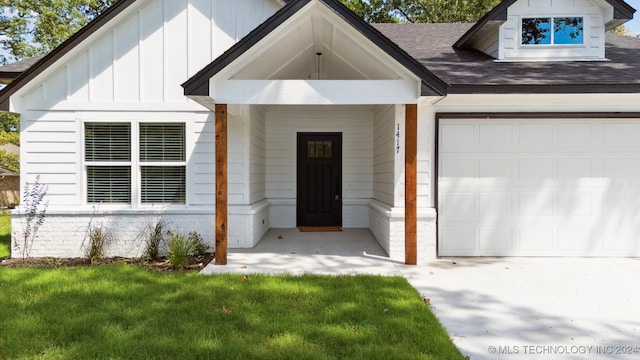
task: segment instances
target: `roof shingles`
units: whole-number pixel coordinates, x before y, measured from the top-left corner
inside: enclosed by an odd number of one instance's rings
[[[454,49],[453,45],[473,24],[448,24],[376,24],[375,27],[415,58],[431,71],[451,86],[450,92],[456,92],[456,89],[467,88],[530,87],[532,91],[536,86],[549,87],[559,86],[587,92],[602,92],[611,84],[609,91],[628,91],[629,85],[640,92],[640,39],[606,34],[606,56],[611,61],[548,61],[526,62],[498,62],[481,52],[470,49]]]

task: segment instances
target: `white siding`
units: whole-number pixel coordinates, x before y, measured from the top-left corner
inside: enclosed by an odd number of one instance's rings
[[[266,187],[265,183],[266,167],[266,150],[265,135],[266,131],[265,126],[265,112],[263,107],[255,106],[250,108],[249,144],[250,142],[249,161],[250,187],[249,192],[249,203],[254,203],[266,198]]]
[[[206,113],[197,117],[192,130],[193,137],[193,150],[188,160],[188,174],[187,183],[190,204],[195,205],[213,205],[215,202],[215,129],[214,124],[215,118],[213,113]]]
[[[233,205],[244,204],[248,197],[248,183],[249,179],[247,162],[248,156],[248,114],[244,110],[237,113],[228,110],[228,203]]]
[[[395,106],[388,106],[384,107],[380,106],[375,113],[374,121],[373,166],[373,198],[388,205],[394,205],[394,181],[395,183],[394,164],[395,154],[399,150],[395,135],[396,131],[395,110]]]
[[[294,105],[285,107],[275,107],[266,112],[266,146],[267,150],[266,167],[266,195],[269,200],[277,205],[271,209],[272,227],[295,227],[296,171],[296,144],[298,132],[341,132],[343,136],[343,194],[344,206],[361,206],[373,197],[373,113],[363,107],[337,106],[328,107],[318,106],[299,107]],[[368,219],[360,217],[361,223],[355,223],[356,217],[343,219],[343,226],[348,227],[366,227]],[[349,214],[349,210],[343,210],[343,214]]]
[[[25,96],[26,109],[15,109],[19,111],[54,108],[69,110],[92,107],[83,104],[109,104],[188,103],[180,85],[274,13],[280,6],[272,0],[152,0],[133,5],[117,18],[94,34],[86,44],[78,46],[20,93]]]

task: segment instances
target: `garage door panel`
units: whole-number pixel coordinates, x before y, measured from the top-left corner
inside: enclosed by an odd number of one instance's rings
[[[481,227],[479,230],[479,245],[481,250],[501,250],[501,252],[507,252],[511,251],[513,247],[512,242],[513,242],[512,227]]]
[[[519,128],[519,146],[521,147],[537,149],[544,148],[551,148],[553,144],[553,127],[551,124],[529,123],[522,123]]]
[[[564,182],[568,181],[573,182],[585,179],[591,179],[595,176],[593,160],[589,158],[560,158],[558,161],[558,180]]]
[[[480,124],[478,128],[479,137],[478,144],[480,148],[511,148],[513,136],[512,135],[512,124]]]
[[[470,150],[475,146],[474,125],[472,124],[454,124],[450,125],[444,124],[440,126],[440,139],[443,147],[442,151],[460,151],[465,152]]]
[[[512,207],[513,197],[511,193],[480,193],[478,199],[479,197],[479,212],[493,216],[502,217],[509,217],[513,215]]]
[[[540,218],[552,216],[555,216],[554,209],[555,193],[549,190],[543,190],[535,192],[521,192],[519,195],[519,215],[526,217],[536,217]]]
[[[595,249],[599,248],[599,242],[597,238],[596,230],[588,226],[559,226],[558,233],[558,250],[565,250],[578,251],[582,253],[588,253],[591,249]]]
[[[560,192],[558,195],[558,215],[560,219],[592,217],[595,213],[594,204],[594,196],[591,192],[577,191],[572,192]],[[585,219],[589,221],[591,219]]]
[[[637,232],[638,227],[617,226],[615,227],[604,227],[604,249],[610,251],[623,251],[626,253],[638,253],[640,241],[638,230]]]
[[[442,193],[440,199],[443,205],[440,209],[440,211],[443,215],[452,220],[459,220],[471,218],[474,218],[476,214],[475,207],[475,193]]]
[[[478,161],[479,164],[478,169],[478,175],[480,180],[501,181],[505,182],[506,187],[513,180],[512,162],[510,157],[498,157],[496,158],[480,158]]]
[[[549,158],[522,158],[518,160],[519,166],[519,181],[522,186],[547,185],[553,185],[555,178],[553,168],[553,159]]]
[[[468,158],[449,158],[440,162],[439,174],[440,178],[444,181],[451,180],[458,180],[466,178],[475,178],[474,166],[475,160]]]
[[[475,229],[471,223],[461,223],[457,224],[441,224],[439,231],[441,249],[445,250],[458,251],[462,250],[466,253],[470,252],[475,249]],[[462,255],[465,253],[458,253],[455,255]]]
[[[522,227],[519,229],[520,237],[519,235],[520,244],[519,248],[526,251],[549,251],[553,249],[554,235],[554,227],[527,226],[529,227]]]
[[[567,119],[533,120],[529,119],[487,120],[482,119],[458,120],[441,120],[438,150],[438,167],[439,255],[447,256],[640,256],[640,123],[640,119]],[[443,136],[445,128],[448,134]]]
[[[637,147],[640,145],[639,140],[639,126],[635,123],[605,123],[603,126],[603,146],[606,150],[611,148],[630,147]]]

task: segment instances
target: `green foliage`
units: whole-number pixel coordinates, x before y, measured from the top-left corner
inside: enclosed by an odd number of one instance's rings
[[[0,258],[10,257],[11,253],[10,249],[11,247],[11,212],[4,212],[0,214]]]
[[[18,146],[20,146],[20,134],[17,132],[10,132],[0,131],[0,145],[9,143]]]
[[[384,0],[371,0],[367,1],[359,0],[343,0],[342,2],[351,10],[367,22],[372,23],[395,23],[401,20],[389,11],[388,1]]]
[[[202,255],[206,252],[207,247],[204,243],[200,234],[194,231],[189,233],[188,238],[181,234],[167,231],[168,241],[167,239],[168,258],[169,262],[174,269],[181,269],[185,267],[190,256]]]
[[[191,241],[181,234],[175,233],[169,231],[167,232],[168,238],[167,243],[169,262],[174,269],[180,269],[184,268],[187,263],[188,258],[193,251],[193,245]]]
[[[0,149],[0,167],[10,170],[18,174],[20,170],[19,159],[19,155],[10,153],[4,150]]]
[[[402,22],[421,23],[475,22],[500,2],[500,0],[373,0],[369,1],[365,0],[342,0],[345,5],[355,12],[366,21],[372,23]]]
[[[20,115],[15,113],[7,112],[0,112],[0,131],[7,133],[13,133],[18,134],[20,130]],[[13,143],[19,146],[19,139],[18,142],[6,141],[0,141],[0,143],[4,143],[9,142]]]
[[[20,118],[18,114],[6,112],[0,112],[0,145],[7,144],[12,144],[20,147],[20,136],[19,132],[20,124]],[[0,167],[19,173],[20,169],[19,155],[10,153],[0,149]]]
[[[414,289],[402,277],[358,276],[354,277],[234,275],[203,276],[196,274],[148,272],[132,265],[108,265],[81,268],[36,269],[0,268],[0,293],[9,295],[0,298],[0,359],[459,359],[463,359],[445,331]]]
[[[10,53],[10,59],[0,55],[0,63],[5,63],[11,60],[18,60],[48,53],[118,0],[0,0],[4,13],[0,15],[0,34],[6,37],[0,41],[0,46]]]
[[[201,236],[198,232],[193,231],[189,233],[189,239],[193,244],[193,255],[205,255],[205,254],[209,247],[208,246],[204,241]]]

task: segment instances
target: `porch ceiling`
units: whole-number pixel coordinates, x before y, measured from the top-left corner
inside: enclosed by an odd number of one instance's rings
[[[326,11],[322,11],[322,7],[316,4],[314,11],[310,11],[295,24],[285,30],[278,39],[269,44],[266,48],[230,77],[230,79],[247,80],[308,80],[392,80],[407,78],[408,74],[404,74],[388,62],[381,61],[382,56],[365,47],[366,41],[359,39],[334,22]]]

